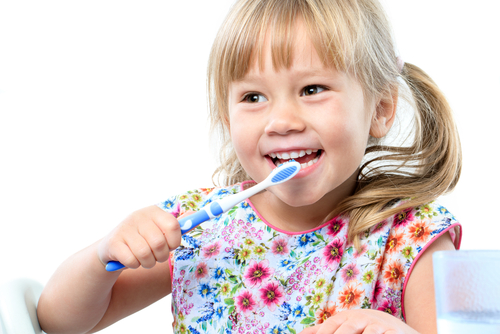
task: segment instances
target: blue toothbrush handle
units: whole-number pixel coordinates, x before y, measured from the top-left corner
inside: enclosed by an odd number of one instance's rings
[[[193,228],[206,221],[210,219],[210,217],[206,211],[202,209],[202,210],[199,211],[186,217],[179,220],[182,235],[183,235]]]
[[[179,220],[182,235],[183,235],[200,224],[219,215],[223,213],[224,211],[218,202],[213,202],[209,205],[205,206],[195,213],[192,214]]]
[[[183,235],[200,224],[224,212],[217,202],[212,202],[208,207],[208,205],[199,210],[199,211],[179,220],[179,222],[181,229],[181,234]],[[106,266],[106,270],[111,272],[119,270],[125,267],[124,265],[117,261],[109,261]]]
[[[106,264],[106,271],[110,271],[110,272],[119,270],[125,267],[124,265],[117,261],[111,261]]]

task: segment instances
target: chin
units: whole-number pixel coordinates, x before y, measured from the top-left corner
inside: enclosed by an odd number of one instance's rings
[[[279,198],[283,202],[289,206],[294,207],[302,207],[312,205],[320,201],[324,196],[324,194],[317,194],[319,193],[311,194],[306,194],[299,192],[294,192],[292,193],[288,192],[286,193],[277,191],[272,193]]]

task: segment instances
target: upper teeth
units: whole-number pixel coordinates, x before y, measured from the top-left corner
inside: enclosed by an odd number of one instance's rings
[[[305,156],[307,154],[309,154],[314,153],[318,151],[317,149],[306,149],[308,150],[293,151],[278,153],[271,153],[269,154],[273,159],[277,157],[277,158],[282,159],[293,159]]]

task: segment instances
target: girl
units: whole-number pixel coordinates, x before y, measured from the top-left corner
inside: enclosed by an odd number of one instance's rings
[[[460,226],[452,215],[433,200],[454,187],[460,175],[460,144],[448,104],[435,84],[420,68],[397,59],[384,12],[375,0],[240,0],[233,6],[214,43],[209,63],[212,125],[223,138],[222,163],[216,174],[223,177],[225,186],[194,190],[172,197],[160,204],[136,211],[104,238],[66,260],[52,277],[39,301],[38,316],[45,333],[94,333],[172,292],[175,333],[436,333],[431,257],[434,251],[459,248]],[[263,180],[276,165],[292,158],[303,164],[300,172],[292,180],[264,191],[181,237],[177,218]],[[384,142],[395,120],[398,101],[407,88],[416,112],[411,144],[390,145]],[[135,270],[107,273],[104,264],[114,259]]]

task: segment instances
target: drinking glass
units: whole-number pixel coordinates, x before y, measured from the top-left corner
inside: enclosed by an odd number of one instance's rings
[[[474,333],[489,334],[500,334],[500,251],[477,250],[479,251],[441,251],[433,253],[433,262],[438,330],[438,334],[469,334]]]

